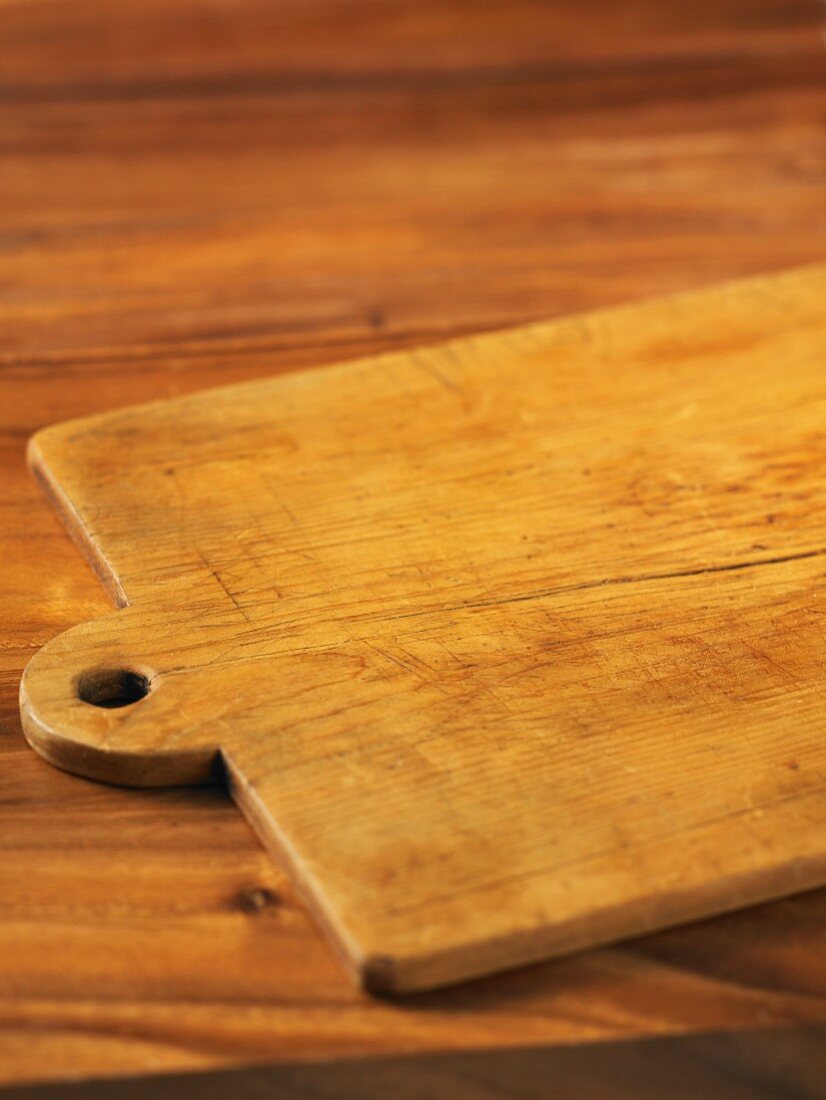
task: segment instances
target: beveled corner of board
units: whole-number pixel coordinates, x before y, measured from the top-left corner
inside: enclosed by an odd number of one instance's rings
[[[73,541],[93,569],[107,593],[117,607],[126,607],[129,601],[115,570],[86,527],[73,503],[66,494],[51,469],[48,459],[48,442],[63,435],[68,426],[82,424],[82,419],[60,423],[40,429],[29,438],[26,447],[26,463],[31,474],[66,528]]]
[[[395,997],[415,991],[406,986],[403,977],[403,969],[399,964],[399,960],[390,955],[382,954],[374,954],[365,958],[356,968],[356,978],[359,985],[364,991],[372,995],[382,997]]]

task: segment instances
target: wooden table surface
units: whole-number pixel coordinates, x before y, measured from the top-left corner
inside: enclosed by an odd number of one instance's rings
[[[631,2],[440,0],[122,0],[4,0],[0,5],[0,562],[0,1081],[11,1082],[217,1068],[258,1061],[581,1043],[613,1040],[768,1030],[738,1047],[737,1065],[762,1085],[749,1095],[785,1095],[784,1064],[805,1062],[826,1015],[826,889],[600,951],[392,1004],[356,993],[289,887],[221,790],[117,790],[59,774],[23,745],[17,710],[17,684],[28,656],[57,632],[109,610],[108,600],[23,468],[28,434],[54,420],[274,372],[826,259],[826,55],[818,0],[635,0]],[[823,1095],[811,1073],[793,1095]],[[607,1072],[594,1096],[621,1095]]]

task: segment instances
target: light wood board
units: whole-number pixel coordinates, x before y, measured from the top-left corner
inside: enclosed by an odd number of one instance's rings
[[[437,985],[747,904],[826,881],[826,827],[822,592],[826,549],[826,269],[818,268],[267,381],[244,384],[59,425],[34,437],[32,466],[124,609],[60,635],[29,663],[20,693],[29,741],[54,764],[97,779],[140,785],[207,782],[221,759],[233,794],[260,836],[290,871],[355,974],[373,990],[402,991]],[[126,707],[93,705],[138,687],[144,676],[149,694]]]

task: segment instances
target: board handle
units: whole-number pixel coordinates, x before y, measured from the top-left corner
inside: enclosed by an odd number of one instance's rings
[[[20,684],[20,711],[24,733],[29,744],[54,766],[89,778],[131,786],[193,785],[214,782],[217,772],[217,744],[204,723],[186,724],[188,683],[181,669],[181,656],[164,644],[162,635],[148,652],[146,618],[130,607],[95,621],[72,628],[48,643],[29,662]],[[171,722],[180,732],[174,739],[168,736]]]

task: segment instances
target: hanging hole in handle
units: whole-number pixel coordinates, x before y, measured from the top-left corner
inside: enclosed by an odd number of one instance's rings
[[[76,690],[78,698],[86,703],[97,707],[111,709],[129,706],[141,700],[150,692],[150,679],[144,674],[128,669],[98,668],[83,672],[77,680]]]

